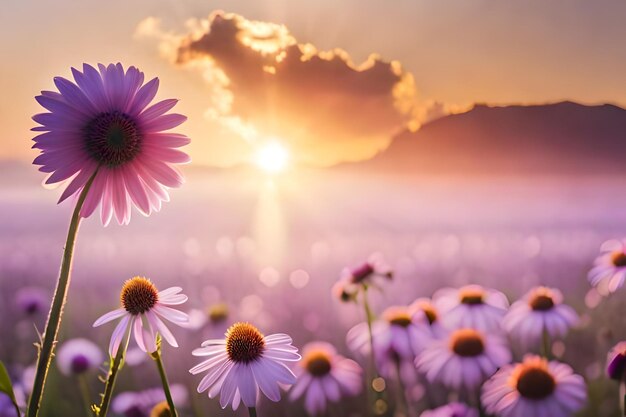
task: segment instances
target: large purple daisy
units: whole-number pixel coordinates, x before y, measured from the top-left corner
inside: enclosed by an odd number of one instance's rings
[[[182,174],[172,165],[190,162],[189,156],[176,148],[189,144],[189,138],[180,134],[165,132],[183,123],[187,118],[179,114],[166,114],[178,101],[174,99],[163,100],[148,107],[158,91],[159,81],[157,77],[144,84],[144,74],[132,65],[126,70],[119,64],[98,65],[99,71],[87,64],[83,64],[83,72],[72,68],[75,83],[61,77],[54,77],[54,83],[60,92],[44,91],[35,99],[50,112],[37,114],[32,119],[41,125],[32,129],[40,133],[33,140],[41,153],[33,162],[41,171],[49,174],[45,182],[49,184],[69,181],[60,198],[60,202],[90,186],[80,213],[82,217],[89,217],[101,202],[101,221],[108,225],[114,213],[119,224],[126,224],[130,221],[132,204],[144,215],[159,210],[163,201],[168,201],[168,188],[181,186],[183,179]]]

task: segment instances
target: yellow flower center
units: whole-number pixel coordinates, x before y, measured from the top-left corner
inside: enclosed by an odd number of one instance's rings
[[[304,356],[303,361],[303,365],[307,372],[313,376],[317,377],[321,377],[326,375],[330,372],[332,367],[331,363],[331,359],[329,355],[326,351],[320,350],[314,350],[309,352]]]
[[[171,417],[172,415],[170,411],[169,407],[166,401],[163,401],[154,406],[152,410],[151,409],[150,417]]]
[[[474,357],[483,353],[485,348],[482,334],[474,329],[461,329],[454,332],[451,337],[450,342],[451,348],[454,352],[456,354],[463,357]]]
[[[147,278],[137,276],[126,281],[123,286],[120,295],[121,303],[124,309],[133,315],[137,315],[145,313],[154,307],[158,300],[158,291],[154,284]]]
[[[208,313],[209,318],[212,323],[218,323],[222,322],[227,319],[229,311],[227,303],[217,303],[210,307]]]
[[[239,322],[231,326],[226,333],[226,349],[229,357],[233,362],[248,363],[254,361],[261,357],[265,349],[265,343],[263,334],[255,327],[248,323],[243,323]]]

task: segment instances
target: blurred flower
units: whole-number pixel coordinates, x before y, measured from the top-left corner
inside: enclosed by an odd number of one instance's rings
[[[72,375],[81,374],[92,369],[97,369],[103,363],[104,357],[99,347],[87,339],[77,338],[63,343],[60,348],[57,354],[57,365],[62,373],[67,376]]]
[[[419,417],[479,417],[479,411],[462,403],[454,402],[449,404],[439,407],[435,409],[424,411]]]
[[[588,274],[588,278],[591,284],[596,287],[599,293],[603,295],[607,295],[614,292],[623,286],[626,276],[626,239],[621,240],[611,240],[602,244],[601,249],[601,253],[594,262],[594,266]]]
[[[328,401],[337,402],[343,396],[353,396],[359,394],[362,388],[362,369],[357,363],[338,354],[333,346],[324,342],[312,342],[303,347],[303,358],[298,367],[298,378],[290,394],[292,400],[299,399],[306,391],[305,402],[305,407],[310,414],[315,415],[319,413],[323,413],[326,409]]]
[[[608,355],[607,366],[607,374],[610,378],[615,380],[622,381],[626,375],[626,341],[620,342],[611,349]]]
[[[275,334],[264,337],[254,325],[239,322],[228,328],[225,339],[206,340],[202,346],[191,353],[195,356],[209,356],[206,360],[189,370],[193,375],[206,372],[197,389],[199,393],[208,390],[208,397],[213,398],[220,394],[220,406],[225,409],[230,403],[235,411],[242,400],[246,407],[256,407],[259,388],[271,401],[280,401],[279,384],[291,385],[296,382],[295,376],[284,362],[298,361],[300,357],[289,336],[285,334]]]
[[[500,367],[510,361],[512,357],[504,339],[494,334],[488,334],[476,329],[465,328],[453,331],[443,340],[435,340],[417,357],[416,364],[419,371],[425,374],[429,382],[440,382],[452,389],[464,388],[468,390],[473,390],[477,388]]]
[[[393,273],[391,268],[384,259],[381,254],[375,253],[370,256],[366,262],[359,266],[354,268],[344,268],[341,273],[339,281],[334,285],[332,290],[333,294],[343,301],[349,301],[355,298],[359,290],[359,286],[366,285],[376,285],[378,281],[383,281],[392,279]]]
[[[46,291],[38,287],[24,287],[17,291],[15,298],[16,305],[24,314],[32,315],[44,312],[49,308],[49,296]]]
[[[437,308],[429,298],[417,298],[408,308],[412,310],[414,315],[417,315],[417,320],[425,325],[429,329],[432,336],[436,338],[440,338],[446,334],[446,331],[441,323],[440,314]]]
[[[125,417],[151,417],[152,410],[159,404],[165,401],[165,394],[161,388],[151,388],[146,390],[135,392],[131,391],[120,393],[113,399],[112,406],[113,411],[117,414],[121,414]],[[184,407],[188,402],[188,391],[182,384],[171,384],[170,391],[174,402]]]
[[[465,327],[474,328],[487,331],[499,329],[503,318],[509,305],[507,298],[504,294],[494,289],[485,288],[478,285],[468,285],[459,289],[449,288],[445,288],[436,292],[433,297],[434,303],[440,311],[442,316],[442,321],[445,326],[451,328],[461,328]]]
[[[582,377],[573,373],[572,369],[568,365],[553,361],[549,362],[543,358],[533,355],[527,355],[521,363],[507,365],[503,367],[489,380],[483,385],[481,400],[487,412],[499,417],[521,417],[536,416],[569,417],[582,408],[586,400],[586,386]]]
[[[579,318],[575,311],[569,306],[562,304],[563,296],[558,289],[540,286],[532,289],[520,300],[513,304],[502,322],[503,327],[512,337],[516,343],[520,343],[524,349],[540,345],[544,332],[551,338],[563,338],[569,329],[578,323]]]
[[[395,377],[397,372],[401,372],[403,381],[408,384],[415,381],[415,369],[413,363],[418,353],[422,351],[427,343],[431,339],[429,330],[424,323],[419,321],[420,315],[414,314],[409,307],[394,306],[385,310],[380,319],[373,323],[372,328],[374,355],[378,372],[383,376],[390,378]],[[368,355],[371,350],[367,323],[360,323],[349,331],[346,338],[346,343],[350,349],[363,355]]]
[[[159,292],[151,280],[137,276],[124,282],[120,296],[122,307],[101,316],[92,326],[97,327],[116,319],[122,318],[113,333],[109,346],[109,351],[111,358],[115,356],[128,328],[131,329],[138,346],[145,352],[151,353],[156,351],[156,331],[172,346],[178,347],[176,339],[162,320],[162,318],[178,325],[188,322],[188,317],[185,313],[167,306],[184,304],[189,297],[180,293],[183,289],[175,286]]]
[[[151,409],[150,417],[171,417],[172,415],[170,411],[169,407],[166,401],[162,401],[153,407],[152,411]]]
[[[108,224],[114,212],[119,224],[128,224],[131,214],[131,201],[144,216],[160,209],[162,201],[169,201],[167,187],[179,187],[183,181],[182,174],[172,165],[190,162],[188,155],[177,149],[189,143],[189,139],[184,135],[163,132],[182,124],[187,118],[179,114],[166,114],[178,101],[174,99],[163,100],[147,108],[156,95],[159,84],[157,77],[143,85],[145,75],[133,66],[126,70],[119,64],[98,65],[99,71],[87,64],[83,64],[83,73],[72,68],[75,83],[61,77],[54,77],[54,83],[60,92],[44,91],[36,99],[49,113],[36,114],[32,119],[41,125],[32,129],[41,133],[33,139],[41,153],[32,163],[42,166],[38,170],[49,174],[46,184],[70,181],[60,198],[60,202],[81,191],[95,174],[94,180],[80,213],[82,217],[89,217],[101,201],[101,222]]]
[[[224,322],[228,318],[229,314],[229,309],[227,303],[220,302],[213,305],[209,307],[208,312],[208,316],[210,321],[215,324]]]

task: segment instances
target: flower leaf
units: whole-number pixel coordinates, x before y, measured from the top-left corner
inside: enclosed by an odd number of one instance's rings
[[[0,360],[0,392],[3,392],[8,395],[12,402],[15,408],[18,417],[22,415],[21,414],[15,396],[13,389],[12,383],[6,368],[4,364]]]

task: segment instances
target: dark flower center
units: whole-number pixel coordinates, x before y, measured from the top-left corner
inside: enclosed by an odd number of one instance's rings
[[[420,308],[426,317],[430,325],[434,324],[437,320],[437,314],[435,310],[432,306],[425,305]]]
[[[235,362],[248,363],[256,360],[261,357],[265,349],[265,344],[264,337],[258,329],[250,324],[246,323],[236,323],[229,328],[226,333],[226,348],[229,358]]]
[[[484,353],[484,343],[482,335],[478,331],[471,329],[462,329],[454,332],[451,339],[452,350],[458,355],[464,357],[474,357]]]
[[[364,263],[364,264],[356,268],[351,271],[353,283],[359,283],[363,281],[375,272],[373,268],[369,263]]]
[[[123,308],[133,315],[137,315],[145,313],[154,307],[158,300],[158,292],[155,286],[149,279],[142,277],[135,277],[126,281],[121,291],[120,297]]]
[[[89,360],[85,356],[81,354],[77,354],[72,358],[70,366],[72,373],[79,374],[83,373],[89,369],[90,364]]]
[[[330,360],[328,356],[325,352],[310,352],[304,359],[305,367],[308,373],[315,377],[321,377],[327,375],[331,370],[331,364]]]
[[[529,304],[532,309],[536,311],[546,311],[551,310],[554,306],[554,301],[552,297],[548,295],[544,294],[537,294],[530,300]]]
[[[406,313],[399,312],[388,318],[388,320],[390,324],[406,328],[407,327],[412,323],[411,317]]]
[[[540,400],[552,394],[557,386],[554,377],[546,370],[535,367],[529,367],[521,371],[517,384],[517,390],[523,397],[535,400]]]
[[[484,303],[484,292],[476,289],[467,289],[461,291],[460,296],[461,303],[471,305],[478,305]]]
[[[134,159],[140,151],[142,142],[142,136],[134,119],[124,113],[117,111],[101,113],[88,122],[83,131],[86,149],[90,156],[100,164],[110,167],[116,167],[124,164]]]
[[[612,259],[614,266],[619,267],[625,267],[626,265],[626,253],[625,253],[621,251],[613,254]]]

